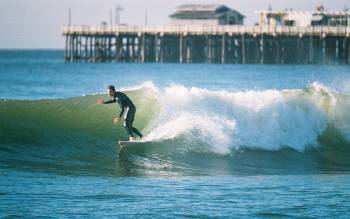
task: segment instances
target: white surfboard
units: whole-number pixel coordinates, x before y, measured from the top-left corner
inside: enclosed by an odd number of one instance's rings
[[[118,142],[120,146],[125,146],[132,145],[136,144],[145,143],[145,141],[140,140],[126,141],[121,140]]]

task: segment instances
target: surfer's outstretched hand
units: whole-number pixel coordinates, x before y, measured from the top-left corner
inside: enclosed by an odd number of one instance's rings
[[[99,99],[96,101],[98,104],[103,104],[105,102],[103,100]]]
[[[119,117],[115,117],[114,120],[114,124],[118,124],[118,123],[120,119]]]

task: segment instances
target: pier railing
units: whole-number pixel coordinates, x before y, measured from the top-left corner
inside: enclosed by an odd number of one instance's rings
[[[350,37],[350,27],[312,26],[308,27],[282,26],[277,27],[261,26],[249,26],[231,25],[209,26],[196,26],[192,25],[186,26],[133,26],[121,25],[117,26],[99,25],[98,26],[82,25],[78,26],[63,26],[62,31],[63,35],[70,35],[74,34],[85,35],[100,35],[109,34],[113,35],[124,34],[139,34],[137,35],[146,34],[180,34],[187,35],[185,34],[200,35],[218,35],[222,34],[235,35],[241,34],[256,35],[260,35],[262,34],[275,36],[279,35],[296,36],[310,35],[311,36],[339,36]]]

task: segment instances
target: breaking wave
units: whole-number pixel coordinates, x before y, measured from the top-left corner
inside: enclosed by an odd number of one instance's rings
[[[0,162],[2,166],[50,171],[57,171],[81,174],[138,175],[246,174],[267,173],[343,172],[350,170],[350,118],[349,114],[350,106],[349,96],[336,92],[325,86],[316,82],[303,89],[251,91],[234,92],[223,90],[215,91],[198,88],[189,88],[179,85],[175,85],[159,89],[150,82],[124,90],[138,106],[134,125],[145,133],[143,143],[120,149],[118,140],[128,138],[122,125],[116,127],[112,122],[112,118],[120,112],[117,105],[96,105],[96,99],[107,98],[105,94],[98,94],[55,100],[0,100]]]

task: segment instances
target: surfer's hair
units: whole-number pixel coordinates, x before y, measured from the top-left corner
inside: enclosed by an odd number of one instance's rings
[[[109,90],[114,91],[115,91],[115,87],[113,85],[109,85],[108,88]]]

